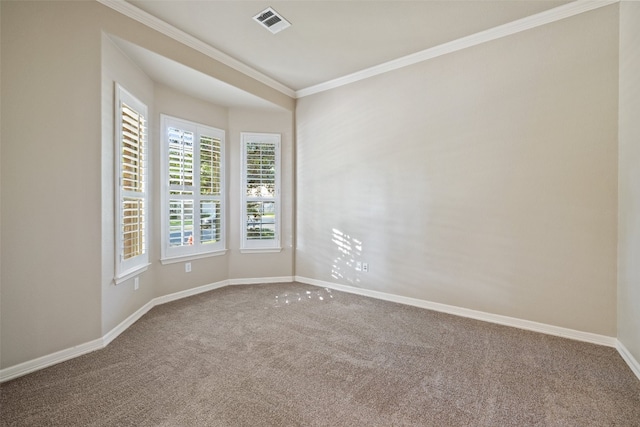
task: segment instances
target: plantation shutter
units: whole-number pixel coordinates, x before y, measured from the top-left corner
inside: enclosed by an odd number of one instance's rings
[[[115,282],[119,283],[139,273],[148,266],[147,239],[147,146],[147,107],[136,98],[121,87],[116,84],[116,179],[116,222],[115,226],[116,256],[116,263]]]
[[[206,135],[200,135],[200,231],[199,235],[201,244],[208,245],[221,241],[221,210],[222,206],[220,198],[222,194],[222,142],[220,138]]]
[[[242,133],[243,143],[243,199],[242,203],[243,225],[243,249],[279,249],[279,180],[280,166],[279,162],[280,134],[260,134]]]
[[[163,142],[163,151],[162,155],[163,169],[162,179],[165,184],[163,195],[162,262],[174,262],[182,257],[187,257],[224,251],[223,217],[224,183],[223,165],[224,131],[207,126],[168,116],[162,114]]]
[[[121,177],[122,200],[121,204],[122,234],[122,244],[121,253],[124,260],[144,254],[145,250],[145,166],[145,159],[144,144],[146,137],[145,117],[123,102],[122,109]]]
[[[246,236],[248,240],[275,240],[275,230],[270,225],[269,213],[273,213],[275,206],[273,202],[275,194],[275,144],[270,142],[249,142],[246,146]]]

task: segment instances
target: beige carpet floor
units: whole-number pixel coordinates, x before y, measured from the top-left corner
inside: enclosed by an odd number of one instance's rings
[[[228,287],[156,307],[104,349],[0,385],[0,426],[626,426],[640,426],[640,382],[614,349],[501,326],[392,303],[295,283]]]

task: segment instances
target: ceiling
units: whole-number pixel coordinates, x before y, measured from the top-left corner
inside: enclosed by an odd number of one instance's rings
[[[466,36],[481,40],[483,34],[495,32],[497,27],[505,25],[522,28],[516,21],[556,8],[551,14],[563,16],[562,7],[584,6],[585,2],[564,0],[348,0],[247,1],[243,0],[98,0],[130,16],[144,16],[143,23],[151,21],[163,31],[174,33],[176,28],[186,34],[188,44],[196,44],[223,62],[293,97],[304,96],[329,87],[335,82],[349,80],[350,75],[361,76],[399,62],[403,62],[412,55],[424,58],[424,53],[442,48],[446,43],[456,44]],[[112,36],[113,42],[153,80],[197,98],[225,107],[245,107],[282,111],[282,107],[136,45]],[[252,19],[268,7],[272,7],[293,25],[274,35]]]
[[[244,107],[280,111],[281,108],[265,100],[226,83],[148,50],[114,36],[110,36],[111,39],[125,55],[131,59],[154,81],[170,87],[183,93],[215,104],[227,107]]]
[[[373,1],[363,0],[341,1],[252,1],[128,0],[128,3],[164,21],[295,91],[323,83],[393,60],[541,12],[568,3],[568,0],[483,0]],[[270,33],[251,18],[271,6],[293,25],[277,34]]]

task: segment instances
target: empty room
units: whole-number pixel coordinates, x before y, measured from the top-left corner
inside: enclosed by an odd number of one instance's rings
[[[623,0],[246,1],[126,0],[38,1],[0,0],[0,426],[640,426],[640,2]]]

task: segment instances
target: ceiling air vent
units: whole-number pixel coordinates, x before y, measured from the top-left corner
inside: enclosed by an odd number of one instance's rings
[[[261,25],[272,33],[275,34],[287,28],[291,25],[285,18],[273,9],[274,8],[269,7],[252,18]]]

